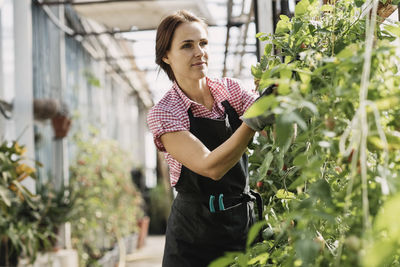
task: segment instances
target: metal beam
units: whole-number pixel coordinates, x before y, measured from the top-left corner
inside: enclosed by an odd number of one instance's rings
[[[76,32],[72,35],[75,36],[83,36],[81,37],[90,36],[96,36],[108,34],[109,35],[113,35],[121,33],[129,33],[145,31],[152,31],[157,29],[155,28],[142,28],[140,29],[136,29],[116,30],[99,32]],[[229,26],[233,27],[239,27],[244,24],[240,22],[241,23],[234,23]],[[215,25],[208,25],[208,27],[225,27],[227,26]]]
[[[151,1],[149,0],[108,0],[100,1],[102,0],[94,1],[84,1],[76,2],[71,0],[59,1],[51,1],[35,0],[36,4],[41,5],[46,5],[50,6],[57,5],[85,5],[102,4],[106,4],[120,2],[132,2],[147,1]]]
[[[155,28],[148,28],[146,29],[135,29],[117,30],[98,32],[74,32],[72,36],[80,36],[84,37],[89,36],[94,36],[105,35],[105,34],[109,35],[113,35],[117,34],[134,32],[145,31],[155,30]]]
[[[149,54],[145,55],[135,56],[129,55],[117,57],[110,57],[94,58],[94,60],[99,61],[105,61],[109,62],[121,60],[136,60],[146,58],[153,58],[156,56],[152,54]],[[241,55],[241,57],[243,53],[250,54],[256,54],[256,50],[246,50],[242,51],[228,52],[229,55]],[[256,45],[250,45],[247,47],[252,47],[252,48]]]

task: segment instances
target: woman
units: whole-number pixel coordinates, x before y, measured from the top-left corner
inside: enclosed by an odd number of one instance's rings
[[[168,267],[180,267],[205,266],[228,251],[237,251],[244,250],[249,227],[253,222],[253,196],[249,193],[246,148],[256,130],[261,130],[263,126],[249,123],[252,128],[238,119],[257,97],[256,93],[243,90],[240,84],[231,78],[213,79],[207,77],[208,63],[208,39],[207,26],[204,21],[187,11],[179,11],[165,18],[158,27],[156,41],[156,62],[166,73],[173,83],[172,87],[148,115],[148,125],[153,134],[155,143],[158,149],[165,152],[167,162],[169,166],[171,183],[178,193],[172,207],[167,227],[163,266]]]

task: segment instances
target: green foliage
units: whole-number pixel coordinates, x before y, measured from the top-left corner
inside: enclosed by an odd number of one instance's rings
[[[24,163],[26,159],[22,156],[26,151],[24,147],[19,146],[17,142],[5,142],[0,145],[0,238],[1,242],[0,246],[3,251],[8,251],[5,256],[0,262],[1,265],[15,264],[15,260],[19,257],[27,257],[32,262],[34,261],[38,252],[45,251],[54,247],[56,243],[57,239],[58,228],[73,217],[76,192],[71,187],[67,187],[56,190],[49,185],[37,185],[35,196],[27,190],[21,183],[25,178],[30,177],[35,178],[35,169]]]
[[[83,74],[87,81],[89,85],[100,88],[101,87],[101,83],[99,79],[89,70],[85,70],[83,73]]]
[[[170,212],[173,199],[173,195],[169,185],[170,184],[166,185],[162,182],[157,184],[157,186],[149,190],[147,207],[148,209],[148,214],[151,218],[150,223],[150,229],[151,233],[158,234],[164,234],[166,230],[166,226]],[[169,188],[166,187],[169,186]]]
[[[131,234],[137,230],[137,221],[142,215],[141,203],[142,199],[140,194],[134,186],[130,175],[130,171],[133,165],[130,159],[129,153],[120,148],[118,144],[114,141],[101,139],[95,132],[88,138],[83,139],[78,136],[74,137],[78,148],[76,159],[71,166],[71,184],[80,188],[80,193],[77,200],[78,206],[77,214],[78,216],[77,220],[72,221],[72,238],[73,246],[79,251],[80,261],[82,266],[91,265],[96,265],[96,261],[102,257],[107,250],[112,248],[118,238]]]
[[[258,135],[251,146],[250,167],[251,186],[256,187],[263,197],[267,228],[262,231],[264,241],[249,248],[243,253],[227,254],[222,266],[398,266],[400,257],[398,218],[400,204],[398,196],[390,197],[399,190],[400,160],[400,128],[398,122],[400,111],[400,100],[397,48],[391,42],[399,37],[399,24],[377,26],[371,57],[371,64],[367,100],[367,124],[363,125],[354,119],[359,116],[361,80],[365,55],[366,22],[361,9],[361,1],[340,0],[333,5],[320,6],[319,1],[303,0],[296,7],[293,19],[282,15],[274,35],[258,34],[258,39],[269,42],[259,63],[251,69],[261,91],[273,84],[278,85],[278,94],[269,96],[264,102],[260,101],[245,116],[249,117],[273,113],[277,116],[275,125],[267,126],[264,132]],[[366,160],[360,158],[360,146],[352,146],[343,150],[341,139],[347,147],[360,137],[362,126],[366,126],[368,130]],[[365,163],[367,169],[365,189],[361,175]],[[389,144],[386,151],[385,141],[381,136],[383,131]],[[345,139],[348,132],[350,140]],[[274,49],[278,54],[271,54]]]

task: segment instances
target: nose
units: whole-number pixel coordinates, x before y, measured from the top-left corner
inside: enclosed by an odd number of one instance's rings
[[[201,45],[197,45],[195,51],[195,56],[197,57],[201,57],[205,55],[206,53],[206,48],[204,47],[199,46]]]

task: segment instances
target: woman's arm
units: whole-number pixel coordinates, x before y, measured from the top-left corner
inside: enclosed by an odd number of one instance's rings
[[[208,177],[214,180],[219,180],[239,161],[246,149],[250,139],[254,136],[255,132],[244,123],[243,123],[228,140],[212,151],[209,151],[203,143],[188,131],[171,132],[163,134],[160,139],[168,153],[175,159],[191,170],[203,176]]]

